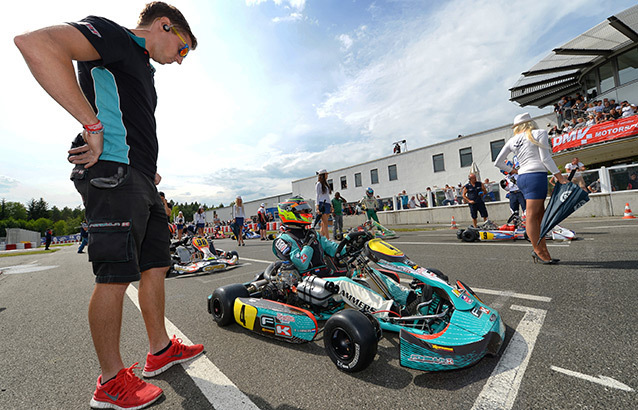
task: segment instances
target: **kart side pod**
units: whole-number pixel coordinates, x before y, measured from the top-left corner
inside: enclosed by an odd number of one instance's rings
[[[264,299],[239,297],[235,299],[234,308],[234,317],[236,322],[245,328],[255,332],[286,341],[290,343],[302,343],[312,341],[318,332],[318,326],[315,317],[307,310],[275,301]]]

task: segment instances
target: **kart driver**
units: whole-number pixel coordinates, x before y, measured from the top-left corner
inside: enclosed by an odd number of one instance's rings
[[[310,206],[302,197],[298,196],[278,204],[278,212],[285,229],[273,242],[273,253],[281,260],[290,260],[297,269],[301,275],[315,275],[320,277],[335,276],[343,276],[347,273],[344,269],[339,270],[332,262],[330,258],[324,258],[324,253],[334,258],[339,244],[320,235],[313,229],[308,229],[313,219]],[[410,304],[416,297],[414,292],[384,275],[379,276],[384,283],[393,300],[404,306]],[[370,292],[365,287],[361,286],[360,292]],[[340,255],[346,254],[345,246]]]
[[[278,204],[278,212],[285,229],[273,242],[273,253],[282,260],[290,260],[301,274],[312,274],[320,277],[333,276],[338,276],[344,272],[335,275],[337,269],[333,264],[325,261],[324,252],[334,258],[338,244],[316,233],[315,229],[309,229],[313,219],[311,206],[301,197],[297,196]],[[346,252],[344,247],[342,254]]]

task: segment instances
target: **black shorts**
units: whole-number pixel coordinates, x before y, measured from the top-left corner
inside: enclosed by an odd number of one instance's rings
[[[481,217],[486,218],[488,217],[488,213],[484,202],[482,201],[478,202],[476,200],[474,204],[471,203],[469,204],[471,216],[472,220],[477,218],[477,214],[480,212]]]
[[[92,263],[97,283],[127,283],[139,280],[142,272],[152,268],[166,267],[170,266],[168,219],[160,196],[151,178],[137,170],[124,164],[108,161],[100,161],[87,170],[83,178],[74,180],[76,188],[82,196],[86,211],[86,216],[89,226],[89,259]],[[119,184],[112,188],[97,188],[90,183],[90,179],[117,175],[120,167],[124,169],[124,176]]]

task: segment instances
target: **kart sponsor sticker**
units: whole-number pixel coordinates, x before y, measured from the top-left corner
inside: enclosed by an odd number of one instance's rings
[[[485,308],[487,307],[481,306],[479,307],[480,311],[486,314],[489,314],[490,313],[490,309]]]
[[[276,325],[275,334],[278,336],[289,338],[293,337],[292,336],[292,330],[290,326],[278,324]]]
[[[275,246],[278,250],[284,254],[287,254],[289,250],[289,246],[288,243],[281,239],[277,239],[275,242]]]
[[[295,322],[295,320],[294,316],[284,314],[280,313],[277,313],[277,321],[281,323],[286,323]]]
[[[482,313],[482,311],[478,308],[476,307],[471,310],[472,315],[473,315],[479,319]]]
[[[463,294],[460,296],[462,300],[469,304],[472,304],[474,302],[473,299],[472,299],[465,294]]]
[[[269,316],[261,316],[260,321],[262,328],[273,329],[275,328],[275,320],[273,317]]]
[[[458,297],[460,297],[461,294],[460,291],[454,288],[453,287],[452,292]]]
[[[443,346],[432,344],[431,347],[438,350],[442,350],[452,352],[454,352],[454,349],[450,347]]]
[[[443,365],[454,365],[454,360],[451,358],[443,358],[421,355],[413,354],[407,359],[410,361],[424,363],[429,363]]]

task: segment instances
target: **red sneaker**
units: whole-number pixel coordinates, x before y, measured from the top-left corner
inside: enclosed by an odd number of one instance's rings
[[[132,410],[145,408],[155,402],[163,393],[161,388],[143,381],[133,373],[133,370],[138,363],[136,363],[129,368],[125,368],[119,371],[115,378],[105,385],[101,385],[101,376],[98,377],[96,389],[90,402],[91,408],[126,410]]]
[[[185,362],[202,354],[204,348],[202,344],[198,344],[191,346],[186,346],[182,344],[182,340],[177,338],[175,334],[171,340],[172,344],[168,350],[159,356],[154,355],[149,352],[147,355],[146,362],[142,375],[145,377],[153,377],[163,372],[175,364]]]

